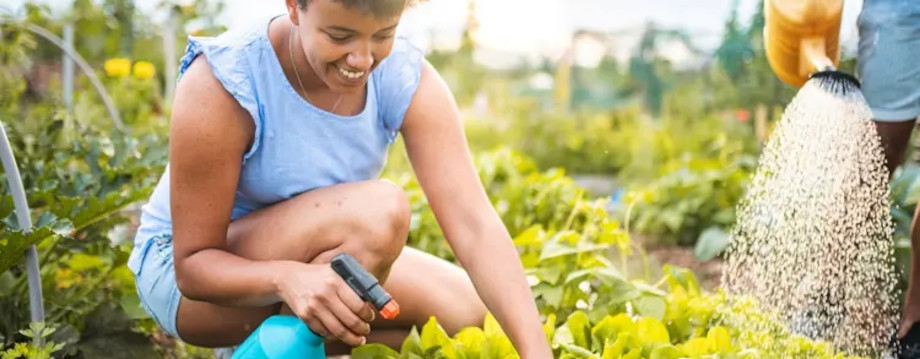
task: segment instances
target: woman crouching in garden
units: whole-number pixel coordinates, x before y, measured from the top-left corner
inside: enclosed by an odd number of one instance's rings
[[[463,327],[481,325],[487,309],[493,313],[523,358],[547,358],[552,356],[518,256],[505,227],[489,201],[474,169],[454,99],[437,71],[424,59],[424,52],[394,32],[411,0],[286,0],[288,12],[211,38],[191,38],[181,65],[171,122],[169,165],[143,212],[130,262],[143,305],[163,330],[192,345],[217,348],[237,346],[267,317],[281,313],[299,316],[313,331],[328,338],[328,350],[340,352],[369,341],[398,347],[413,325],[421,326],[433,315],[451,335]],[[463,268],[405,246],[409,230],[410,206],[401,189],[378,179],[391,144],[401,133],[415,173],[450,244]],[[333,271],[327,263],[338,253],[348,252],[381,281],[403,310],[394,320],[379,318]]]

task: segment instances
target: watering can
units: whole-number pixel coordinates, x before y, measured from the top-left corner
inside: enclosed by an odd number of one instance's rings
[[[766,56],[773,72],[784,82],[792,86],[801,87],[808,81],[810,75],[816,72],[835,69],[839,60],[839,36],[844,0],[764,0],[765,23],[764,38]]]
[[[298,317],[286,315],[275,315],[267,319],[235,350],[231,359],[318,359],[325,358],[324,338],[318,335],[308,328]],[[333,269],[363,300],[371,303],[383,318],[392,319],[399,314],[399,306],[372,275],[368,272],[352,257],[346,253],[341,253],[334,257],[331,263]]]

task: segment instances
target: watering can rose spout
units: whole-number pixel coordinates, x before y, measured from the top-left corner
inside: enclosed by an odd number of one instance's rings
[[[765,23],[764,32],[764,42],[767,58],[773,72],[784,82],[792,86],[801,87],[808,79],[815,72],[835,69],[839,60],[839,38],[843,4],[843,0],[764,0]]]

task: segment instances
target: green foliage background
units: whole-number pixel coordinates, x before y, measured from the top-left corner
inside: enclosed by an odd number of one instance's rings
[[[772,76],[760,43],[763,13],[758,13],[743,27],[736,15],[728,20],[724,37],[709,66],[681,71],[656,52],[656,43],[674,38],[692,45],[692,38],[678,30],[645,28],[638,49],[625,67],[605,58],[596,69],[550,63],[497,72],[475,62],[476,43],[468,30],[457,51],[431,53],[428,58],[442,72],[464,113],[464,125],[479,176],[518,249],[557,358],[840,358],[845,356],[830,345],[794,335],[769,319],[752,301],[702,290],[690,270],[675,267],[651,268],[644,249],[649,246],[691,246],[702,261],[717,258],[727,241],[726,233],[735,220],[734,210],[756,163],[762,133],[755,128],[754,113],[765,112],[766,131],[795,92]],[[169,101],[163,96],[165,63],[179,61],[162,57],[162,27],[139,13],[131,0],[74,0],[66,14],[54,14],[46,7],[29,3],[17,13],[0,15],[0,119],[14,147],[36,225],[23,232],[16,223],[6,178],[0,178],[0,347],[2,358],[95,357],[117,352],[129,357],[211,358],[211,352],[166,339],[139,305],[132,276],[125,266],[139,207],[148,197],[166,165]],[[517,354],[491,316],[482,328],[467,328],[450,338],[434,318],[407,338],[400,351],[372,344],[355,349],[354,358],[514,358]],[[97,70],[128,128],[117,130],[85,77],[78,75],[73,110],[64,107],[57,72],[62,52],[22,29],[27,21],[59,34],[67,21],[73,21],[79,40],[75,48]],[[410,245],[449,260],[455,260],[398,143],[394,147],[384,176],[403,186],[412,201]],[[171,12],[177,21],[176,52],[181,55],[187,34],[217,34],[225,29],[214,20],[224,6],[219,2],[162,0],[157,7]],[[25,274],[21,265],[23,250],[33,243],[39,247],[48,322],[29,323]],[[893,187],[893,213],[898,224],[901,264],[909,259],[905,230],[918,197],[916,169],[901,171]],[[105,62],[114,58],[150,62],[157,71],[153,78],[105,75]],[[613,192],[597,192],[579,184],[579,178],[587,174],[608,178],[616,188]],[[528,86],[533,76],[543,74],[557,79],[551,94]]]

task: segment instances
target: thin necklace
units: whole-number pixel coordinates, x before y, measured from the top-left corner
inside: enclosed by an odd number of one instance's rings
[[[292,24],[290,28],[289,41],[289,53],[292,67],[295,73],[295,76],[297,79],[302,92],[306,98],[310,103],[314,103],[310,97],[305,89],[304,85],[302,82],[296,63],[294,62],[293,49],[293,43],[294,25]],[[340,94],[332,109],[329,111],[334,113],[341,100],[344,95]]]

